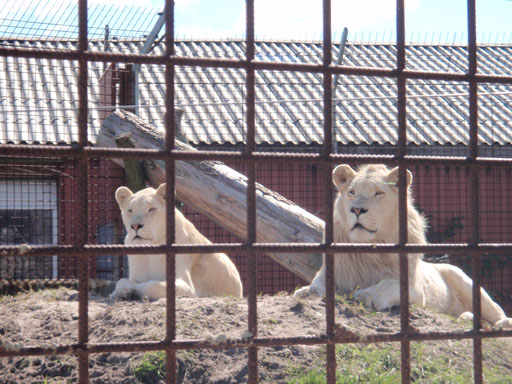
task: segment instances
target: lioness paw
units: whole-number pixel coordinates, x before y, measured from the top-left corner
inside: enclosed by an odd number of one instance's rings
[[[512,318],[506,318],[496,322],[494,325],[495,328],[499,329],[508,328],[512,328]]]
[[[311,294],[310,290],[310,286],[306,286],[298,289],[293,293],[293,296],[299,298],[303,298],[308,296]]]
[[[459,320],[472,321],[474,317],[472,312],[466,311],[459,315],[458,318]]]

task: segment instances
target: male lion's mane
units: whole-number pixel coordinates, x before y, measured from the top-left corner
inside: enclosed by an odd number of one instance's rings
[[[357,287],[366,288],[374,285],[385,279],[399,277],[399,259],[396,254],[388,253],[345,253],[336,255],[335,271],[336,281],[336,290],[345,292],[352,291]],[[382,243],[398,243],[399,239],[398,216],[398,196],[396,184],[398,180],[393,176],[389,178],[389,168],[379,165],[364,165],[357,170],[357,174],[366,176],[368,180],[382,184],[382,188],[387,190],[395,209],[389,210],[393,217],[387,219],[387,225],[381,226],[371,242],[375,244]],[[408,244],[423,244],[427,243],[425,233],[427,224],[425,219],[414,206],[413,199],[408,185],[407,202],[407,208]],[[334,243],[354,243],[350,236],[349,224],[344,216],[345,205],[349,203],[347,199],[347,188],[343,193],[339,193],[335,201],[333,214],[334,218]],[[409,271],[415,271],[418,260],[422,258],[421,254],[408,254]],[[414,280],[415,274],[410,275]]]
[[[398,177],[399,168],[390,169],[384,165],[363,165],[355,171],[348,165],[339,165],[333,172],[333,181],[338,190],[338,195],[334,204],[333,220],[334,243],[399,243]],[[335,290],[340,293],[354,292],[354,296],[368,306],[381,311],[400,304],[399,255],[395,253],[352,252],[352,253],[335,253]],[[449,264],[438,264],[423,262],[421,254],[408,254],[408,272],[409,298],[411,303],[431,307],[455,316],[472,317],[472,280],[459,268]],[[412,174],[407,170],[405,174],[407,189],[407,244],[426,244],[426,219],[414,206],[411,190]],[[492,300],[486,291],[481,288],[481,308],[482,318],[499,328],[512,326],[512,319],[507,317],[499,305]],[[295,296],[302,297],[311,294],[325,294],[325,271],[326,266],[324,257],[324,262],[312,281],[310,286],[302,287],[295,292]]]

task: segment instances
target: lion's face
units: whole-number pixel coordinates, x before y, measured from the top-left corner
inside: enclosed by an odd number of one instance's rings
[[[165,217],[166,213],[165,196],[165,184],[161,184],[156,191],[154,188],[147,188],[134,194],[127,187],[121,187],[117,189],[115,196],[121,210],[122,217],[127,233],[125,244],[161,244],[165,242]]]
[[[360,168],[357,172],[347,165],[340,165],[333,172],[333,180],[339,191],[339,196],[335,205],[340,220],[344,222],[344,226],[351,241],[363,243],[374,242],[396,242],[395,238],[398,233],[398,190],[397,186],[398,176],[398,168],[390,169],[383,165],[370,165]],[[407,171],[407,181],[409,186],[413,176]]]

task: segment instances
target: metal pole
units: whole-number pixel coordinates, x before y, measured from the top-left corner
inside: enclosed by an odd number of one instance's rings
[[[159,17],[152,30],[148,36],[143,46],[139,51],[140,54],[146,54],[150,52],[152,48],[154,42],[165,22],[165,16],[164,12],[160,12]],[[134,64],[133,68],[134,82],[134,101],[135,109],[134,113],[138,115],[139,95],[139,80],[140,64]]]
[[[336,62],[336,66],[340,65],[343,59],[345,49],[347,40],[348,33],[348,29],[345,27],[343,30],[340,42],[340,46],[337,57]],[[335,107],[334,102],[332,108],[333,112],[333,116],[332,121],[333,126],[332,137],[332,143],[333,153],[336,154],[338,153],[337,149],[336,130],[336,120],[334,116],[335,111]],[[336,101],[336,90],[338,83],[339,74],[335,74],[333,78],[332,91],[332,99]]]
[[[109,51],[109,25],[107,24],[105,25],[104,44],[104,51],[107,52]],[[103,64],[103,72],[105,72],[109,63],[105,62]]]

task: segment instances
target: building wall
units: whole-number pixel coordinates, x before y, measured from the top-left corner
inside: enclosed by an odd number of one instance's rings
[[[468,242],[470,238],[469,216],[470,206],[468,178],[468,170],[463,168],[438,166],[432,167],[416,167],[411,169],[414,175],[413,190],[416,205],[427,217],[430,224],[429,241],[435,243],[453,243]],[[91,160],[89,191],[89,243],[122,242],[122,228],[117,204],[114,197],[115,189],[124,183],[122,168],[107,160]],[[309,164],[285,164],[268,162],[257,164],[257,182],[281,194],[317,216],[323,219],[324,194],[319,167]],[[480,176],[480,208],[481,240],[485,242],[512,242],[512,200],[509,195],[512,188],[512,171],[508,169],[482,169]],[[60,220],[59,244],[73,244],[78,228],[75,217],[77,200],[76,169],[72,160],[62,166],[59,182]],[[483,255],[482,260],[483,284],[508,311],[512,314],[512,264],[508,255]],[[281,291],[290,291],[306,283],[265,255],[258,255],[258,282],[260,291],[271,294]],[[189,207],[183,207],[183,212],[196,226],[203,233],[215,243],[239,242],[240,240]],[[106,256],[103,263],[91,258],[90,263],[91,277],[105,278],[114,280],[126,272],[123,258]],[[60,257],[59,278],[75,277],[76,258],[72,257]],[[248,282],[247,261],[243,255],[231,254],[232,258],[240,271],[244,285]],[[470,272],[470,255],[452,255],[448,260]],[[244,172],[244,164],[228,164],[240,172]],[[108,236],[99,232],[107,225],[111,225]],[[442,255],[427,255],[435,259],[447,259]]]
[[[109,160],[100,160],[92,159],[89,164],[88,205],[88,242],[93,244],[104,243],[117,243],[121,240],[122,228],[118,207],[114,195],[117,188],[124,183],[124,169]],[[64,161],[61,167],[59,181],[59,208],[60,212],[59,245],[73,245],[76,241],[80,223],[76,220],[78,209],[78,199],[77,168],[74,160],[70,159]],[[76,278],[76,257],[59,256],[59,278]],[[98,267],[109,269],[109,260],[112,268],[115,259],[111,256],[104,261],[108,264],[103,265],[94,258],[89,258],[90,277],[97,277]],[[103,235],[102,228],[106,228],[108,224],[112,230],[110,236]],[[117,278],[117,275],[110,278]]]

